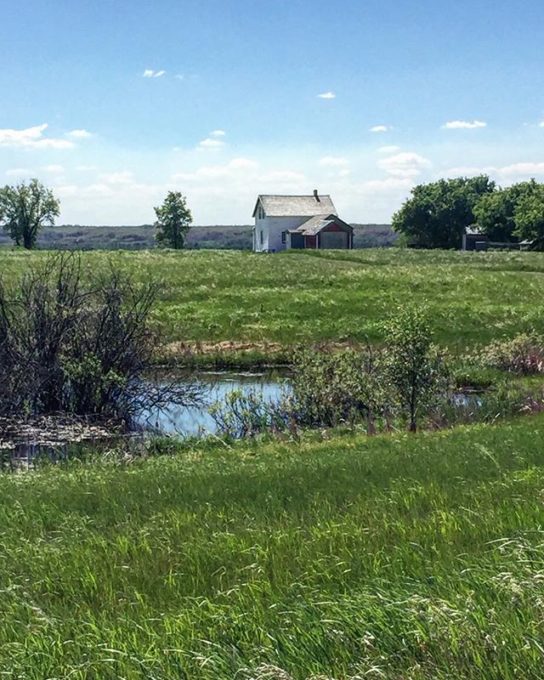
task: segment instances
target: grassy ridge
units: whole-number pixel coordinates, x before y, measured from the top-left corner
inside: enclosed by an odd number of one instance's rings
[[[222,342],[277,343],[285,348],[297,343],[369,339],[383,341],[381,323],[396,305],[410,303],[427,305],[431,312],[437,341],[456,349],[534,328],[544,332],[543,296],[544,282],[544,253],[464,253],[441,251],[424,252],[384,249],[357,251],[288,252],[269,256],[237,251],[190,251],[178,253],[170,251],[150,251],[106,253],[92,252],[83,254],[85,266],[93,272],[109,263],[143,280],[151,276],[162,279],[160,299],[154,312],[154,322],[165,342],[184,340],[215,343]],[[46,257],[45,253],[25,253],[0,250],[0,270],[10,278],[32,263]]]
[[[38,237],[38,247],[44,249],[76,249],[87,250],[146,249],[155,247],[155,231],[152,225],[126,226],[104,226],[59,225],[43,228]],[[225,225],[203,226],[193,225],[188,235],[186,244],[188,248],[222,248],[252,250],[253,227],[249,225]],[[354,224],[354,244],[355,248],[384,247],[392,245],[398,237],[389,225],[366,224],[368,225]],[[13,243],[5,232],[0,231],[0,246],[9,246]]]
[[[494,427],[481,426],[436,433],[368,438],[338,435],[326,442],[241,444],[233,450],[203,448],[169,457],[127,464],[81,464],[24,475],[0,477],[0,611],[0,671],[9,677],[42,678],[245,678],[308,678],[319,674],[339,680],[364,677],[428,679],[465,678],[542,678],[544,625],[544,506],[541,501],[544,487],[544,417],[540,416]]]

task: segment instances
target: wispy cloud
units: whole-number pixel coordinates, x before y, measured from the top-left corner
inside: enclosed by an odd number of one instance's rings
[[[64,172],[64,168],[62,165],[56,164],[52,164],[44,166],[41,169],[45,172],[51,174],[60,174]]]
[[[370,132],[375,133],[384,133],[389,131],[393,128],[391,126],[382,124],[377,125],[373,126],[369,129]]]
[[[398,152],[401,150],[401,147],[394,145],[385,145],[387,146],[378,147],[377,152],[381,154],[390,154]]]
[[[117,185],[123,185],[132,184],[134,181],[134,177],[131,171],[123,170],[125,171],[113,172],[100,175],[100,180],[108,184]]]
[[[75,129],[69,132],[65,135],[74,139],[84,139],[89,138],[93,135],[90,132],[84,129]]]
[[[145,69],[142,75],[145,78],[158,78],[163,76],[166,74],[166,70],[158,70],[156,71],[152,69]]]
[[[327,171],[326,176],[329,178],[348,177],[351,173],[350,166],[350,161],[346,158],[338,156],[326,156],[319,159],[318,164],[319,167],[324,169]]]
[[[223,138],[227,135],[225,131],[221,129],[217,129],[210,132],[207,138],[199,142],[198,147],[200,149],[209,150],[218,149],[226,145]]]
[[[33,170],[26,168],[13,168],[5,171],[5,175],[9,177],[16,177],[18,178],[29,177],[35,174]]]
[[[329,168],[344,168],[350,165],[349,160],[343,157],[326,156],[322,158],[318,161],[319,166]]]
[[[416,153],[410,152],[404,152],[382,159],[378,161],[378,166],[389,174],[401,178],[411,178],[420,175],[423,170],[430,167],[431,163],[428,159]]]
[[[470,121],[458,120],[453,120],[445,123],[442,127],[444,129],[474,129],[483,128],[487,127],[487,123],[483,121],[477,120]]]
[[[332,100],[336,98],[336,94],[335,93],[331,91],[326,91],[328,92],[321,93],[317,95],[318,98],[326,100]]]
[[[53,138],[44,137],[44,131],[48,128],[48,124],[44,124],[20,130],[14,129],[0,129],[0,146],[23,147],[41,149],[68,149],[74,146],[73,142],[65,139]]]
[[[225,143],[221,140],[209,137],[199,142],[198,146],[202,149],[217,149],[223,147]]]
[[[524,161],[502,166],[462,166],[452,167],[439,173],[441,177],[476,176],[483,174],[489,175],[498,181],[508,183],[536,177],[544,177],[544,162],[537,162]]]

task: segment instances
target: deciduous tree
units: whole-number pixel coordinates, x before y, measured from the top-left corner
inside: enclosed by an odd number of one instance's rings
[[[441,390],[446,391],[446,374],[443,362],[433,346],[430,328],[426,314],[422,310],[408,308],[399,310],[386,324],[386,334],[388,341],[386,364],[386,372],[398,404],[407,417],[410,431],[416,433],[419,413]]]
[[[6,186],[0,190],[0,225],[18,245],[22,245],[28,249],[34,248],[39,231],[46,225],[54,225],[54,220],[60,213],[60,203],[54,196],[52,191],[47,188],[36,179],[32,179],[29,183],[23,182],[15,186]]]
[[[175,249],[182,249],[185,243],[185,239],[192,222],[192,214],[186,203],[186,198],[180,192],[170,191],[161,206],[154,208],[157,219],[155,223],[156,233],[156,239],[159,244]]]
[[[534,189],[529,193],[523,196],[518,202],[515,211],[516,234],[520,239],[532,241],[533,249],[544,250],[544,184],[535,184]]]
[[[517,240],[517,226],[515,217],[517,206],[523,198],[530,195],[537,190],[539,185],[533,180],[518,183],[506,188],[500,188],[492,193],[485,194],[478,201],[474,208],[474,213],[479,230],[488,236],[491,241],[509,242]]]
[[[411,196],[393,217],[393,226],[396,231],[404,234],[412,245],[430,248],[460,248],[465,229],[475,222],[473,209],[480,197],[494,191],[495,183],[486,176],[482,175],[472,178],[443,179],[432,183],[418,185],[412,189]]]

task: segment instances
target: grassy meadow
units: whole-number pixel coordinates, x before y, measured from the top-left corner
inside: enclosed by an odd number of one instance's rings
[[[133,680],[358,680],[541,679],[544,657],[544,413],[491,425],[483,424],[412,435],[398,433],[369,437],[346,431],[317,431],[235,443],[219,440],[168,444],[169,455],[135,459],[117,451],[18,473],[0,473],[0,677],[26,679]],[[152,318],[162,344],[200,343],[227,358],[248,347],[251,361],[274,360],[298,344],[384,340],[382,322],[398,304],[426,305],[437,341],[457,352],[530,329],[544,332],[543,296],[544,254],[427,252],[392,250],[293,252],[269,256],[237,251],[152,251],[86,252],[81,256],[85,275],[112,266],[142,281],[160,279],[159,297]],[[49,253],[0,250],[0,272],[8,286],[28,267],[45,262]]]
[[[222,344],[219,351],[229,355],[229,344],[253,347],[255,360],[262,360],[273,352],[287,351],[295,344],[370,340],[377,343],[383,340],[382,322],[396,306],[407,304],[426,305],[431,313],[436,341],[457,351],[531,329],[544,331],[543,295],[544,285],[544,254],[519,252],[466,253],[443,251],[416,251],[393,249],[372,249],[355,251],[289,252],[269,256],[238,251],[185,251],[87,252],[83,254],[84,266],[94,272],[111,264],[142,281],[152,277],[160,280],[160,297],[153,314],[153,322],[164,344],[182,341]],[[5,249],[0,251],[0,270],[8,280],[30,265],[48,257],[46,252],[29,253]]]
[[[187,447],[174,456],[132,461],[74,462],[29,473],[0,476],[0,677],[36,680],[67,677],[77,680],[120,678],[260,680],[377,678],[423,680],[541,678],[544,659],[544,448],[544,416],[537,416],[495,426],[480,426],[411,436],[404,434],[368,438],[340,433],[305,441]]]

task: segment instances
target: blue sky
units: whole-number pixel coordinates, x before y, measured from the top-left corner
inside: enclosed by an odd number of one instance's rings
[[[35,176],[53,188],[63,204],[60,221],[84,224],[136,224],[153,221],[153,209],[171,188],[185,193],[197,224],[249,223],[257,193],[331,193],[341,216],[355,222],[388,222],[414,184],[446,176],[487,172],[503,185],[531,177],[544,180],[544,57],[541,49],[544,5],[541,1],[435,0],[311,0],[156,0],[28,1],[2,4],[0,28],[0,185]]]

